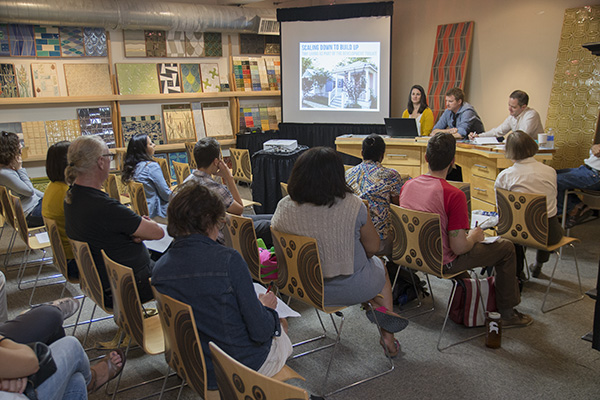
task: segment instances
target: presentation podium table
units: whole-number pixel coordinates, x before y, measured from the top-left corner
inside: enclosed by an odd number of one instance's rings
[[[463,181],[471,183],[471,208],[489,211],[496,211],[494,185],[495,180],[499,172],[503,169],[509,167],[513,164],[511,160],[505,159],[503,150],[461,143],[457,143],[455,161],[462,169]],[[402,174],[407,174],[413,178],[428,172],[428,167],[425,157],[428,137],[413,139],[384,138],[386,145],[386,151],[382,164],[386,167],[395,169]],[[337,151],[361,158],[362,142],[365,136],[361,135],[345,135],[337,138],[335,142]],[[550,161],[555,150],[543,150],[534,157],[538,160],[544,162]]]

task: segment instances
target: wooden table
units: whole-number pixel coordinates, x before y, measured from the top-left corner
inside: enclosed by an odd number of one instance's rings
[[[500,170],[512,166],[513,162],[505,158],[503,150],[493,149],[488,146],[475,146],[470,144],[458,143],[455,159],[456,164],[462,167],[463,181],[471,183],[471,208],[489,211],[496,211],[494,185],[495,180]],[[395,169],[400,173],[415,177],[428,172],[428,167],[425,157],[428,137],[412,139],[384,138],[386,145],[386,151],[382,164],[386,167]],[[359,135],[345,135],[337,138],[335,142],[337,151],[361,158],[362,142],[365,136]],[[555,150],[543,150],[534,157],[540,161],[550,161]]]

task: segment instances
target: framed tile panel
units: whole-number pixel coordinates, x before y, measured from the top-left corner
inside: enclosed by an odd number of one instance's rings
[[[162,109],[165,133],[167,143],[180,143],[190,141],[196,141],[196,137],[192,112],[190,104],[174,104],[172,105],[163,105]]]
[[[159,84],[156,64],[152,63],[148,63],[144,64],[140,63],[115,63],[118,83],[119,94],[126,95],[159,94]]]
[[[19,97],[33,97],[33,85],[30,65],[22,63],[14,63],[15,69],[16,77],[18,88]]]
[[[55,63],[31,63],[31,69],[34,91],[36,97],[55,97],[60,96],[59,84],[58,83],[57,68]]]
[[[14,56],[35,57],[35,41],[33,25],[17,24],[9,24],[10,55]]]
[[[109,95],[113,94],[109,71],[108,64],[63,64],[68,94],[70,96],[90,96]]]
[[[61,55],[59,33],[59,28],[51,26],[34,26],[34,30],[36,50],[36,57],[60,57]]]
[[[202,88],[203,92],[220,92],[220,86],[219,65],[216,63],[200,63],[200,70],[202,82]]]
[[[82,57],[85,55],[85,51],[83,33],[83,29],[78,27],[60,27],[59,30],[60,37],[61,51],[62,57]]]
[[[181,88],[179,76],[179,68],[177,63],[158,63],[157,66],[161,93],[181,93]]]
[[[103,28],[84,28],[84,39],[85,55],[95,57],[107,57],[107,50],[106,33]]]
[[[4,63],[0,65],[0,98],[7,98],[18,97],[18,87],[16,77],[15,68],[13,64]]]

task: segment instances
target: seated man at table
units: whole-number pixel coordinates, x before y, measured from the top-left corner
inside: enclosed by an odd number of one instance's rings
[[[529,97],[526,92],[519,90],[515,90],[510,94],[508,104],[509,115],[501,125],[488,131],[481,133],[473,132],[469,133],[469,140],[478,137],[489,137],[493,136],[498,137],[504,136],[510,132],[520,131],[524,132],[536,140],[538,134],[543,134],[544,130],[539,113],[535,110],[528,107]]]
[[[148,250],[142,240],[158,240],[164,236],[164,231],[158,224],[147,217],[141,217],[102,190],[102,185],[108,176],[112,157],[106,144],[98,136],[80,136],[71,143],[67,153],[68,165],[65,171],[65,180],[71,187],[67,192],[64,205],[66,234],[71,239],[88,243],[101,281],[106,305],[112,308],[112,295],[108,278],[101,251],[104,250],[110,259],[133,269],[141,301],[146,302],[154,298],[149,281],[154,263],[150,258]]]
[[[425,156],[429,166],[429,172],[405,183],[400,193],[399,202],[400,206],[408,209],[439,214],[441,223],[444,271],[448,273],[459,272],[482,266],[493,266],[496,270],[496,306],[501,315],[504,327],[515,326],[526,326],[532,323],[532,318],[513,309],[520,303],[520,295],[516,273],[516,260],[514,244],[508,240],[500,238],[493,243],[483,244],[484,236],[482,229],[478,227],[469,230],[468,210],[465,194],[459,189],[449,184],[445,179],[448,169],[453,166],[456,148],[456,139],[450,134],[438,133],[429,140]]]
[[[465,139],[470,132],[480,133],[484,131],[483,123],[475,110],[469,103],[465,102],[465,96],[463,90],[455,86],[446,93],[446,109],[434,127],[430,137],[440,132],[452,134],[456,139]]]
[[[217,140],[211,137],[207,137],[199,140],[194,147],[193,155],[198,167],[184,182],[193,180],[214,191],[221,197],[225,206],[227,212],[236,215],[242,215],[244,209],[242,200],[237,187],[230,170],[221,158],[220,144]],[[271,213],[261,215],[243,215],[252,218],[254,225],[257,237],[262,238],[268,247],[272,247],[272,240],[270,230]],[[220,231],[217,241],[220,243],[224,243],[223,233]],[[221,177],[223,184],[219,183],[212,178],[213,175]]]

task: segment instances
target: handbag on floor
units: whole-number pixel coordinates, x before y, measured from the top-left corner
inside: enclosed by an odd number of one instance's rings
[[[34,342],[27,345],[32,348],[38,359],[39,367],[38,371],[27,378],[28,380],[24,393],[30,400],[37,400],[37,394],[36,389],[57,371],[57,367],[54,360],[53,360],[50,348],[45,343],[39,342]]]
[[[479,288],[475,279],[471,278],[465,279],[456,279],[457,288],[452,302],[450,306],[450,319],[459,324],[463,324],[468,327],[482,326],[485,325],[486,316],[485,311],[496,311],[495,276],[478,279],[481,290],[481,294],[486,310],[482,310],[481,303],[478,296]]]

